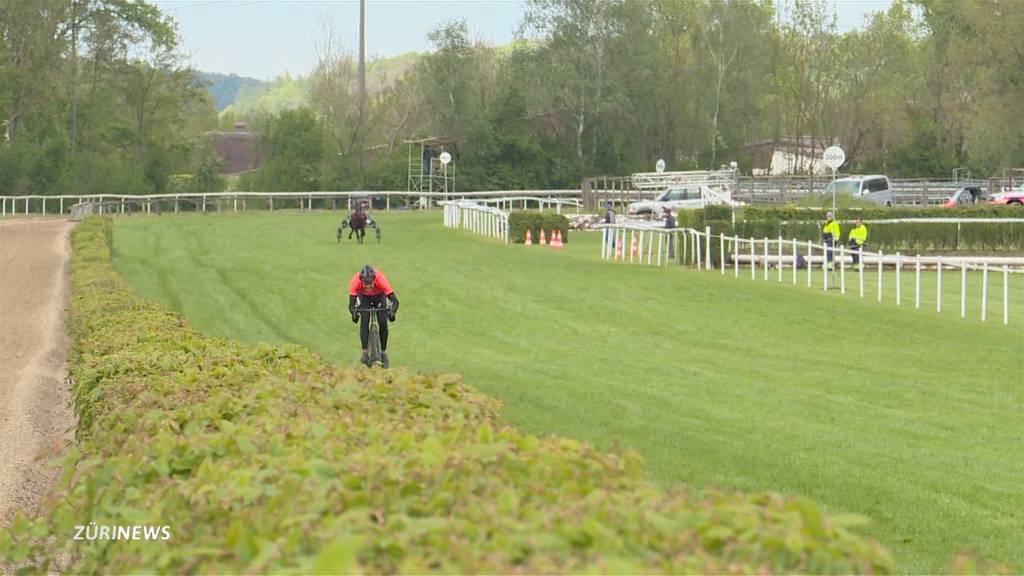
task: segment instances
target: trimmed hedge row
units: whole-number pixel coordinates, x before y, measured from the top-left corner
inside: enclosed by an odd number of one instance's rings
[[[973,218],[1024,217],[1024,209],[1013,206],[973,206],[956,209],[926,208],[911,208],[839,209],[837,217],[843,232],[842,242],[846,244],[852,225],[852,219],[859,216],[865,220],[869,231],[868,250],[919,252],[954,252],[964,250],[988,252],[1024,251],[1024,223],[1016,222],[924,223],[911,222],[895,223],[871,223],[872,219],[956,217]],[[804,209],[792,207],[745,207],[738,213],[735,225],[731,223],[730,208],[722,206],[709,206],[703,209],[679,211],[679,225],[703,231],[707,225],[712,227],[712,234],[738,235],[742,238],[783,238],[820,242],[820,224],[825,218],[825,209]],[[718,255],[712,254],[713,264],[717,264]]]
[[[532,242],[537,243],[541,229],[545,230],[545,236],[550,237],[551,232],[556,229],[561,230],[563,243],[569,243],[569,221],[565,216],[555,213],[547,212],[543,213],[535,211],[512,211],[509,216],[509,233],[512,243],[524,243],[527,228],[531,230]]]
[[[876,207],[870,208],[838,207],[835,216],[836,220],[852,220],[857,217],[867,220],[878,220],[912,218],[1024,218],[1024,207],[1003,205],[974,205],[947,209],[939,207]],[[740,208],[736,219],[748,221],[823,221],[828,208],[804,208],[793,206],[749,206]]]
[[[876,223],[866,222],[868,229],[868,249],[891,251],[920,251],[953,252],[962,250],[979,251],[1024,251],[1024,223],[995,222],[991,223],[974,222],[968,223]],[[787,239],[795,238],[802,241],[820,242],[820,226],[815,222],[745,221],[737,223],[728,234],[736,234],[744,238],[776,238],[780,235]],[[845,244],[853,224],[841,221],[842,240]]]
[[[640,459],[631,452],[603,453],[574,440],[524,435],[497,418],[498,403],[463,386],[457,376],[327,365],[302,348],[252,345],[201,336],[179,317],[135,296],[115,273],[109,262],[109,219],[89,219],[73,232],[70,371],[79,426],[61,486],[34,522],[19,516],[0,536],[0,555],[36,573],[60,570],[75,573],[255,573],[288,571],[306,573],[480,572],[497,573],[617,572],[804,573],[891,572],[894,564],[886,550],[846,529],[864,520],[854,516],[826,516],[806,501],[777,496],[660,490],[643,480]],[[170,541],[72,540],[76,524],[96,526],[169,526]]]

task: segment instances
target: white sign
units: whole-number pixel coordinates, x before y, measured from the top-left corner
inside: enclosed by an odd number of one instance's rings
[[[846,158],[843,150],[837,146],[831,146],[824,151],[823,158],[824,163],[835,172],[844,163]]]
[[[442,164],[446,165],[451,162],[451,157],[450,153],[446,152],[442,152],[439,157]]]
[[[659,159],[656,164],[656,172],[659,173],[663,173],[665,170],[666,164],[664,160],[663,159]]]

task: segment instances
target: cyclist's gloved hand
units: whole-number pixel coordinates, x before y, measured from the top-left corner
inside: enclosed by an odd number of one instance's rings
[[[353,323],[358,323],[359,319],[359,318],[358,314],[354,311],[352,311],[351,314],[351,318]]]
[[[396,313],[393,311],[389,311],[388,316],[390,322],[395,322],[396,320]]]

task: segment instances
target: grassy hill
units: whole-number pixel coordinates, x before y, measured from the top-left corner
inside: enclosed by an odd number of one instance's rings
[[[238,97],[247,93],[260,92],[267,89],[268,82],[248,77],[242,77],[232,73],[228,75],[208,72],[196,72],[195,77],[197,81],[207,89],[214,101],[214,107],[219,112],[235,102]]]
[[[1024,393],[1020,385],[1020,343],[1024,337],[1024,285],[1014,277],[1012,326],[959,319],[958,311],[896,306],[815,289],[698,271],[630,266],[600,261],[596,235],[575,234],[563,252],[537,247],[510,246],[441,227],[441,214],[378,214],[384,232],[382,244],[336,244],[333,230],[341,214],[279,214],[148,217],[117,221],[114,231],[114,265],[144,295],[183,313],[204,333],[252,341],[303,343],[336,363],[351,364],[358,356],[357,332],[344,311],[343,284],[367,261],[386,271],[403,303],[390,345],[393,364],[419,370],[461,371],[469,384],[506,402],[502,414],[526,432],[562,434],[605,447],[621,442],[640,451],[654,480],[754,491],[771,490],[807,496],[831,510],[863,513],[875,521],[868,531],[895,552],[901,572],[942,572],[959,549],[1018,566],[1024,565],[1019,536],[1024,530],[1019,454]]]
[[[232,101],[226,106],[216,108],[224,112],[242,115],[258,112],[276,113],[282,110],[298,108],[309,103],[309,76],[292,76],[285,74],[272,81],[240,86]],[[395,80],[414,67],[420,55],[414,52],[410,52],[391,57],[374,59],[367,62],[367,89],[371,94],[393,84]]]

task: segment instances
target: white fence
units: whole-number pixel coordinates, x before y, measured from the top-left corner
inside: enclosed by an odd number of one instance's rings
[[[688,229],[678,228],[669,229],[637,224],[625,225],[599,225],[602,234],[601,257],[607,260],[641,263],[662,266],[680,261],[680,237],[685,245]]]
[[[542,213],[553,206],[557,214],[561,214],[563,207],[574,208],[577,215],[584,204],[580,200],[572,198],[566,198],[550,197],[544,198],[537,196],[509,196],[511,197],[489,198],[485,197],[474,199],[475,202],[485,205],[494,205],[498,208],[505,211],[511,211],[517,206],[524,210],[528,209],[531,204],[535,204]]]
[[[968,317],[968,271],[981,272],[980,303],[975,302],[983,322],[989,321],[990,298],[996,310],[1001,311],[1002,324],[1008,325],[1010,318],[1010,277],[1016,282],[1024,270],[1024,257],[953,257],[892,254],[865,251],[854,253],[845,246],[830,247],[808,241],[764,238],[760,239],[711,234],[709,227],[703,233],[693,229],[665,229],[637,226],[607,225],[602,230],[601,257],[607,260],[662,266],[672,262],[691,264],[700,269],[741,277],[740,266],[749,267],[750,280],[803,283],[812,288],[819,277],[823,291],[836,290],[843,296],[849,291],[866,298],[865,273],[876,272],[875,298],[882,303],[886,293],[884,269],[894,270],[895,302],[896,306],[909,305],[910,295],[904,295],[903,273],[914,274],[912,299],[916,308],[922,307],[922,291],[934,290],[936,311],[943,310],[943,271],[959,272],[959,310],[961,318]],[[934,285],[925,285],[921,272],[935,270]],[[990,278],[995,279],[997,287],[991,295]],[[859,256],[860,264],[854,264],[854,256]],[[672,241],[676,250],[668,249]]]
[[[462,201],[443,201],[438,203],[444,207],[444,226],[451,228],[460,228],[481,235],[499,239],[509,244],[508,213],[497,208],[482,205],[472,201],[464,200]]]
[[[483,199],[515,199],[524,205],[535,204],[543,208],[556,205],[559,211],[564,204],[579,205],[580,190],[560,190],[471,191],[455,193],[395,191],[351,191],[347,192],[329,191],[301,192],[234,192],[183,194],[130,195],[106,194],[99,195],[11,196],[0,195],[0,217],[22,214],[67,214],[73,205],[90,201],[100,205],[103,213],[143,213],[180,212],[183,208],[202,212],[243,211],[251,209],[276,209],[296,207],[300,210],[352,208],[352,201],[361,198],[388,198],[385,209],[390,211],[393,198],[404,201],[406,205],[427,209],[436,202],[470,198]],[[249,201],[258,201],[250,206]]]

